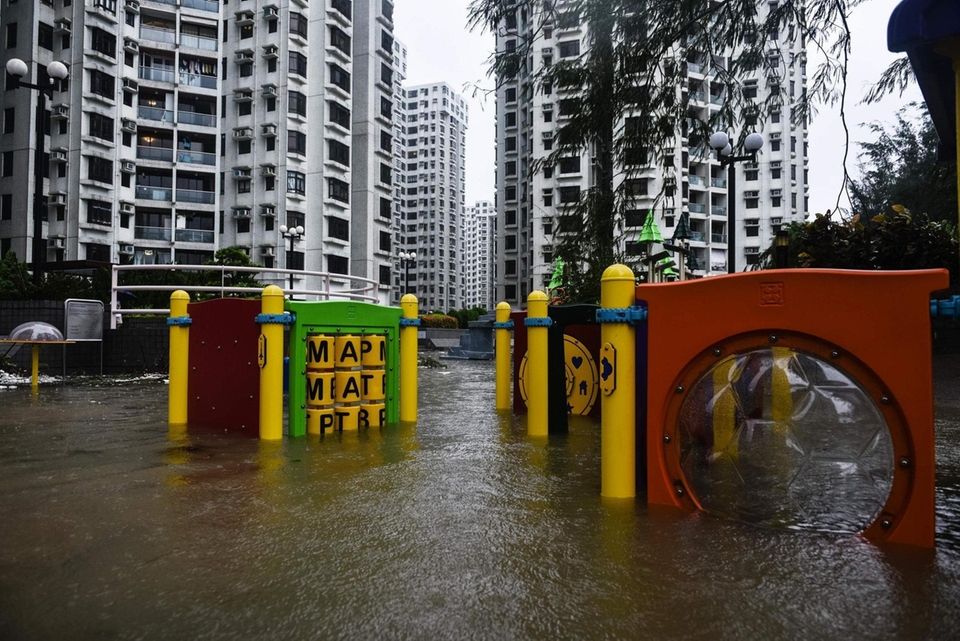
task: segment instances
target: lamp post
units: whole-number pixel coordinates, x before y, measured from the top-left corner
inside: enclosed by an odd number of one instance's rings
[[[35,147],[34,170],[32,260],[33,280],[39,284],[46,255],[42,230],[42,224],[44,216],[43,195],[43,174],[42,167],[45,151],[45,141],[44,122],[46,118],[46,98],[52,99],[52,87],[48,79],[65,80],[69,74],[67,67],[59,61],[53,61],[46,66],[48,81],[44,87],[38,70],[36,84],[23,81],[29,72],[29,66],[20,58],[11,58],[6,64],[6,72],[15,79],[15,87],[24,87],[35,90],[38,96],[35,117]]]
[[[775,267],[779,269],[784,269],[789,267],[789,255],[790,235],[787,230],[781,228],[776,233],[774,241],[775,251],[774,257],[775,259]]]
[[[287,270],[291,270],[290,259],[291,255],[294,250],[295,241],[302,239],[305,231],[303,226],[289,227],[285,225],[280,225],[279,230],[283,237],[289,239],[289,248],[287,252],[285,265]],[[289,274],[289,288],[290,298],[293,299],[292,292],[294,285],[294,275],[291,271]]]
[[[405,279],[404,281],[405,293],[412,293],[410,289],[410,268],[412,264],[415,264],[417,257],[416,252],[401,252],[397,255],[405,272]]]
[[[763,137],[757,133],[752,133],[746,136],[743,145],[746,154],[734,155],[731,139],[725,132],[716,132],[709,138],[709,146],[715,150],[722,167],[728,167],[728,208],[727,212],[728,220],[727,230],[728,246],[727,271],[731,274],[736,272],[736,173],[735,165],[738,162],[751,161],[755,162],[759,150],[763,147],[764,141]]]

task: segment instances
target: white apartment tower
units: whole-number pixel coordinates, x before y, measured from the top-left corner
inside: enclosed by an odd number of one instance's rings
[[[467,102],[447,84],[443,82],[409,87],[404,90],[406,115],[405,140],[405,175],[402,181],[404,188],[400,234],[402,241],[401,251],[417,253],[416,265],[411,269],[411,282],[423,310],[443,310],[458,309],[464,306],[464,291],[461,273],[462,254],[460,245],[465,203],[465,138],[468,121]]]
[[[462,246],[463,262],[464,307],[469,308],[480,307],[492,312],[495,307],[494,292],[496,234],[497,211],[493,201],[479,201],[474,205],[466,208],[464,217]]]
[[[579,57],[589,45],[584,24],[560,20],[555,24],[543,24],[540,15],[510,15],[497,33],[497,51],[508,51],[532,38],[527,72],[497,86],[497,144],[498,272],[495,297],[515,305],[523,304],[531,290],[545,287],[552,275],[553,245],[560,208],[574,204],[591,182],[591,154],[565,159],[554,168],[531,172],[534,162],[550,154],[558,132],[563,126],[574,96],[555,88],[548,93],[532,89],[533,78],[554,61]],[[807,131],[804,123],[792,123],[790,103],[804,91],[806,80],[805,57],[801,36],[785,27],[766,53],[780,68],[780,74],[743,78],[746,96],[762,104],[771,91],[787,90],[782,108],[764,113],[744,127],[761,132],[767,141],[755,165],[737,165],[736,269],[741,270],[755,261],[783,223],[804,218],[807,210]],[[654,157],[627,178],[631,202],[622,222],[626,233],[623,248],[629,258],[638,258],[643,248],[631,240],[638,236],[648,210],[654,209],[665,237],[671,237],[681,213],[689,213],[692,236],[690,243],[700,268],[695,275],[711,275],[727,272],[727,172],[711,154],[689,143],[689,121],[669,153]],[[688,119],[706,122],[724,100],[724,85],[715,81],[714,70],[725,61],[692,51],[686,56],[686,82],[677,92],[689,96]],[[640,113],[624,113],[624,127]],[[661,192],[668,197],[656,203]]]
[[[220,19],[220,3],[207,0],[182,0],[178,3],[129,0],[88,0],[84,2],[41,1],[5,2],[0,19],[6,61],[18,56],[31,68],[25,81],[35,81],[37,69],[56,59],[68,66],[70,78],[56,86],[47,111],[46,141],[49,157],[43,168],[49,177],[42,193],[47,196],[47,221],[43,227],[48,262],[83,260],[128,263],[199,263],[212,256],[216,241],[218,122]],[[21,260],[32,261],[32,207],[36,93],[26,88],[14,89],[9,82],[0,98],[4,119],[0,145],[3,165],[0,180],[0,251],[14,250]]]
[[[405,137],[404,133],[406,124],[405,96],[402,86],[407,74],[407,47],[395,38],[394,43],[394,93],[393,116],[393,206],[391,235],[394,258],[403,246],[401,233],[403,196],[406,177],[405,169],[406,165],[404,141]],[[403,292],[403,267],[395,264],[393,275],[393,287],[390,300],[394,304],[398,304]]]

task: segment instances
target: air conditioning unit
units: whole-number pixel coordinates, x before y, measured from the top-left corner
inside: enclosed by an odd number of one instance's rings
[[[134,245],[130,244],[120,244],[119,249],[119,253],[122,255],[132,255],[135,253],[135,249]]]
[[[782,161],[771,161],[770,164],[770,168],[773,169],[778,169],[782,168]]]
[[[783,220],[782,217],[772,217],[770,220],[771,225],[781,225]]]
[[[65,245],[65,239],[62,237],[49,237],[48,240],[48,246],[51,248],[60,249],[64,249]]]
[[[771,189],[770,194],[773,197],[780,197],[782,194],[782,189]]]
[[[61,192],[56,193],[51,193],[48,198],[48,205],[66,205],[66,194]]]
[[[66,34],[70,34],[72,30],[72,23],[70,19],[66,18],[60,18],[55,21],[55,27],[57,31]]]
[[[248,89],[238,89],[234,91],[234,98],[236,102],[251,102],[253,99],[253,94],[252,90]]]
[[[275,255],[275,247],[267,245],[268,246],[262,246],[261,249],[262,255],[266,256],[271,257]]]
[[[233,207],[233,213],[235,218],[250,218],[250,209],[247,207]]]
[[[261,169],[264,176],[276,176],[276,167],[273,165],[266,164],[268,165],[262,165]]]
[[[252,138],[252,130],[248,127],[239,127],[234,129],[233,136],[235,140],[248,140]]]
[[[770,132],[769,134],[769,138],[771,141],[774,140],[780,140],[781,138],[781,132]]]
[[[255,16],[253,10],[243,10],[235,12],[236,21],[237,26],[244,26],[253,24]]]
[[[52,113],[52,118],[69,118],[69,105],[65,104],[58,104],[53,106]]]
[[[277,134],[277,125],[268,123],[269,124],[263,124],[261,127],[262,134],[267,137],[275,137]]]
[[[121,172],[128,173],[132,174],[136,172],[136,165],[134,161],[125,160],[121,162]]]
[[[131,53],[135,53],[139,51],[139,45],[138,41],[127,36],[124,40],[124,50]]]
[[[238,167],[233,169],[233,177],[239,179],[245,179],[251,177],[251,170],[248,168],[244,168]]]
[[[135,214],[135,207],[133,203],[127,202],[120,202],[120,212],[124,214]]]
[[[279,48],[275,45],[271,44],[263,46],[263,56],[268,59],[277,58],[279,54]]]
[[[277,95],[277,89],[276,85],[270,84],[263,84],[262,87],[262,95],[268,97]]]
[[[67,162],[67,152],[62,150],[52,150],[50,154],[50,158],[52,162]]]
[[[240,50],[235,53],[235,61],[240,64],[253,62],[254,56],[254,52],[248,49],[243,49],[245,50]]]
[[[125,4],[125,8],[127,12],[134,13],[134,14],[139,13],[140,7],[139,0],[126,0]]]
[[[263,15],[265,19],[270,20],[274,20],[278,18],[278,7],[273,5],[263,7]]]
[[[750,199],[759,198],[759,191],[753,190],[749,190],[751,191],[744,191],[744,198],[746,199]]]
[[[263,204],[261,206],[261,212],[260,212],[262,216],[275,216],[275,205]]]
[[[133,93],[137,93],[139,89],[139,85],[138,81],[131,78],[123,78],[122,83],[122,87],[125,92]]]

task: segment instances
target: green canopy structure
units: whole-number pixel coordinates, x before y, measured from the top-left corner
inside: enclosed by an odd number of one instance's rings
[[[639,237],[638,242],[647,243],[662,243],[664,239],[655,220],[653,211],[649,210]]]
[[[689,221],[689,212],[683,212],[680,216],[679,220],[672,238],[675,243],[685,240],[690,240],[692,236]]]
[[[558,257],[554,261],[552,275],[548,287],[551,291],[563,287],[563,279],[565,263],[562,258]]]

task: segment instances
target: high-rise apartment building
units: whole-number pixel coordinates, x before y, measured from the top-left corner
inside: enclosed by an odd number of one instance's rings
[[[576,95],[558,88],[532,91],[531,84],[544,68],[558,61],[576,59],[589,45],[584,23],[559,20],[554,25],[537,13],[509,16],[497,33],[497,51],[509,51],[530,40],[528,62],[517,77],[497,84],[497,149],[498,269],[496,298],[522,305],[531,290],[545,287],[551,278],[555,233],[572,233],[577,230],[558,230],[560,212],[576,203],[592,179],[590,152],[564,159],[554,167],[541,167],[534,173],[535,161],[551,154],[556,138],[577,101],[566,100]],[[805,124],[793,122],[790,104],[805,90],[805,56],[801,36],[785,25],[776,42],[770,43],[767,53],[778,73],[742,78],[746,96],[761,105],[770,92],[786,89],[783,105],[741,126],[762,132],[767,142],[756,163],[737,165],[736,268],[741,269],[755,261],[783,223],[804,218],[807,210],[807,132]],[[689,143],[689,122],[670,149],[639,161],[643,166],[617,168],[631,199],[622,222],[625,231],[622,248],[628,257],[639,258],[644,248],[635,242],[648,211],[653,209],[665,236],[671,236],[682,212],[689,212],[692,237],[690,244],[699,266],[696,276],[727,272],[727,173],[709,151]],[[689,98],[688,119],[706,122],[724,101],[725,85],[717,81],[714,71],[725,59],[691,51],[686,54],[686,80],[677,93]],[[625,112],[622,127],[643,114]]]
[[[404,147],[406,119],[405,97],[402,85],[407,75],[407,47],[395,38],[394,43],[394,93],[393,116],[393,206],[391,235],[394,261],[393,286],[390,301],[396,305],[404,292],[402,280],[404,269],[396,262],[397,254],[403,247],[401,234],[403,197],[406,177],[405,146]]]
[[[468,111],[466,101],[446,83],[434,83],[405,88],[405,174],[401,181],[404,187],[400,225],[401,251],[417,253],[416,264],[411,271],[411,282],[423,310],[448,310],[464,307],[464,292],[461,274],[462,253],[460,246],[465,200],[465,146]]]
[[[0,17],[5,59],[22,58],[29,66],[28,82],[53,59],[65,63],[70,77],[57,85],[48,104],[45,147],[50,151],[41,168],[49,176],[42,192],[47,196],[47,220],[43,230],[48,261],[89,260],[128,263],[199,263],[211,257],[216,243],[217,179],[220,18],[220,3],[206,0],[182,0],[179,4],[130,0],[89,0],[85,2],[38,1],[5,3]],[[32,261],[32,205],[37,92],[25,88],[13,89],[10,79],[0,99],[5,121],[0,141],[3,166],[0,179],[0,251],[14,250],[22,260]],[[46,84],[45,71],[39,81]]]
[[[492,201],[480,201],[466,208],[462,228],[464,307],[468,308],[481,307],[491,312],[495,307],[494,294],[494,282],[496,270],[496,234],[497,212],[496,207]]]

